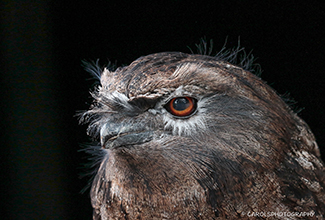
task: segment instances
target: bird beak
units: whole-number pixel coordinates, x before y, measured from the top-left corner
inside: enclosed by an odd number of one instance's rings
[[[111,123],[107,123],[102,126],[102,127],[100,131],[100,135],[101,145],[104,149],[112,149],[117,148],[121,146],[125,146],[136,145],[144,143],[152,140],[153,138],[154,132],[143,129],[140,129],[137,127],[128,126],[123,124]]]

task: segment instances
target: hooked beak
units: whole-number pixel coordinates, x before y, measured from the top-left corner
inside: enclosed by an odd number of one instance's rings
[[[135,145],[140,144],[151,141],[153,138],[154,132],[152,131],[147,130],[143,128],[134,127],[129,125],[120,124],[112,123],[107,123],[102,126],[100,133],[101,145],[104,149],[112,149],[117,148],[121,146]]]

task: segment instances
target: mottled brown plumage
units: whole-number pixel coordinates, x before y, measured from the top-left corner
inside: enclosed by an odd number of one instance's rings
[[[128,66],[112,71],[105,69],[100,76],[101,86],[92,94],[95,99],[94,106],[83,115],[83,119],[90,122],[88,131],[91,136],[100,137],[102,147],[105,154],[91,188],[91,200],[94,211],[94,219],[234,219],[264,219],[268,216],[274,219],[323,219],[325,211],[325,181],[324,168],[314,136],[304,121],[297,116],[273,90],[255,75],[216,56],[197,55],[174,52],[167,52],[141,57]],[[197,108],[191,115],[175,117],[165,105],[178,97],[189,97],[196,102]],[[300,217],[305,212],[310,216]],[[285,217],[279,213],[290,213]]]

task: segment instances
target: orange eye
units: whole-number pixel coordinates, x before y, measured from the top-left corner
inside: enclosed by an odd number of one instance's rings
[[[167,110],[168,111],[175,116],[182,117],[190,116],[193,112],[194,113],[197,107],[195,99],[190,97],[176,97],[178,98],[174,98],[167,103],[165,107]]]

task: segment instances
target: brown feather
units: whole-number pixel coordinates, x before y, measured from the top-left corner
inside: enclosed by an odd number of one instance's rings
[[[101,86],[93,95],[95,99],[95,106],[83,115],[90,118],[89,134],[100,135],[103,149],[106,153],[91,188],[91,199],[94,210],[94,219],[235,219],[265,219],[269,217],[276,219],[323,219],[325,211],[325,173],[315,138],[306,123],[295,114],[273,89],[256,76],[248,71],[215,57],[174,52],[166,52],[141,57],[129,65],[112,72],[105,69],[101,76]],[[163,108],[172,97],[189,96],[198,99],[198,111],[188,118],[175,118]],[[287,212],[287,217],[279,215]],[[303,213],[311,215],[301,217]]]

